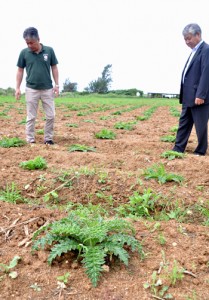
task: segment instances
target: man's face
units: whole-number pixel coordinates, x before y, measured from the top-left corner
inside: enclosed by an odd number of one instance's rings
[[[201,37],[199,33],[195,35],[193,35],[190,33],[186,35],[185,34],[184,39],[188,47],[190,47],[192,49],[201,41]]]
[[[27,45],[30,50],[34,52],[39,51],[40,46],[39,39],[32,39],[26,38],[25,40]]]

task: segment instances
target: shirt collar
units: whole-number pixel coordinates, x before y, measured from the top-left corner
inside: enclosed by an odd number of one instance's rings
[[[196,52],[201,44],[203,43],[203,40],[201,40],[192,50],[192,52]]]

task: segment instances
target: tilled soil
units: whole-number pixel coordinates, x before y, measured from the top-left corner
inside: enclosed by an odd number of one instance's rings
[[[148,120],[138,121],[131,131],[113,128],[116,122],[131,122],[136,120],[136,116],[141,116],[150,106],[143,106],[131,111],[125,111],[121,114],[112,114],[120,108],[113,108],[106,111],[92,112],[87,115],[78,115],[78,111],[68,110],[67,106],[61,103],[56,108],[55,146],[43,145],[43,135],[36,134],[36,144],[27,144],[22,147],[0,148],[1,171],[0,176],[0,189],[4,190],[13,183],[17,186],[26,202],[14,204],[0,201],[0,263],[7,264],[17,255],[22,258],[14,269],[18,276],[14,279],[0,270],[0,300],[20,300],[73,299],[84,300],[166,299],[162,291],[164,287],[168,288],[167,299],[190,300],[209,300],[209,228],[203,225],[204,216],[194,207],[208,205],[209,166],[209,156],[193,156],[197,140],[193,130],[186,151],[186,156],[182,159],[170,160],[160,157],[164,151],[172,149],[172,143],[161,142],[161,136],[170,135],[172,127],[178,125],[178,118],[171,115],[169,106],[158,107]],[[61,219],[68,214],[69,204],[100,205],[113,217],[118,207],[127,203],[135,190],[141,193],[148,188],[162,196],[169,212],[182,208],[188,211],[182,220],[175,214],[165,221],[148,218],[140,218],[128,219],[137,231],[135,236],[141,243],[146,256],[142,261],[136,252],[131,254],[128,268],[116,260],[110,266],[107,272],[103,272],[97,288],[93,287],[81,264],[76,264],[70,255],[63,256],[49,267],[47,260],[49,250],[45,250],[32,253],[31,250],[33,233],[46,223]],[[8,118],[0,117],[1,126],[0,131],[1,136],[25,138],[25,126],[23,120],[25,116],[25,108],[23,102],[10,104],[5,103],[1,110],[8,106]],[[144,170],[160,163],[164,164],[166,171],[184,176],[183,184],[168,182],[161,184],[154,179],[146,180],[143,175]],[[19,165],[22,161],[33,159],[37,156],[42,156],[47,162],[47,170],[23,170]],[[103,128],[112,130],[117,133],[116,140],[96,139],[94,134]],[[96,152],[70,152],[69,148],[73,143],[95,147]],[[182,278],[173,283],[171,279],[176,265],[184,272]],[[60,287],[57,278],[67,272],[71,273],[65,288]],[[43,113],[40,109],[36,125],[36,131],[44,128]],[[55,189],[59,195],[58,199],[50,199],[44,202],[44,195]],[[69,186],[63,185],[64,180],[68,180]],[[152,279],[154,275],[158,276],[156,280]],[[80,176],[73,176],[80,172]]]

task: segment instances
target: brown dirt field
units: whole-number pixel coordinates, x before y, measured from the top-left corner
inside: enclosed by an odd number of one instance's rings
[[[47,146],[43,144],[43,135],[37,135],[36,144],[15,148],[0,148],[0,190],[4,190],[8,184],[15,183],[24,197],[29,199],[29,203],[21,203],[13,204],[0,201],[0,263],[8,264],[16,254],[22,259],[14,269],[18,275],[14,280],[0,270],[0,300],[43,300],[47,299],[105,300],[137,299],[141,300],[158,299],[166,299],[160,292],[164,286],[169,286],[168,293],[176,300],[209,300],[209,229],[203,223],[206,219],[195,209],[195,205],[208,205],[209,189],[209,156],[202,157],[193,155],[197,137],[193,131],[186,151],[186,158],[170,160],[161,157],[162,152],[172,149],[172,144],[160,141],[161,136],[170,134],[170,129],[178,123],[178,118],[171,115],[168,105],[159,107],[148,120],[138,121],[132,131],[114,129],[114,123],[134,121],[136,116],[140,116],[149,108],[145,106],[119,115],[110,115],[116,108],[101,112],[94,112],[85,116],[77,116],[78,111],[70,111],[61,103],[56,110],[55,145]],[[67,216],[67,203],[100,204],[113,216],[116,214],[115,207],[127,203],[134,190],[141,192],[149,187],[156,193],[162,194],[169,210],[177,203],[177,207],[183,207],[187,212],[183,221],[174,217],[164,221],[148,218],[129,219],[136,230],[136,238],[142,243],[145,257],[142,261],[136,253],[131,254],[128,268],[117,261],[111,264],[108,272],[103,272],[98,286],[94,288],[81,265],[75,265],[72,259],[64,256],[49,267],[47,261],[48,251],[31,252],[31,238],[33,233],[44,224]],[[0,116],[0,136],[25,138],[25,125],[20,123],[25,116],[25,108],[23,103],[14,103],[8,110],[9,119]],[[161,185],[155,180],[145,180],[143,170],[159,162],[164,164],[167,172],[179,174],[185,178],[182,185],[171,181]],[[58,203],[47,203],[43,201],[43,195],[61,185],[60,176],[72,169],[77,170],[92,170],[92,175],[84,174],[73,180],[71,187],[64,187],[57,190],[59,197]],[[33,158],[39,155],[46,159],[48,166],[46,170],[31,171],[20,168],[19,163]],[[94,134],[103,128],[109,128],[118,134],[115,140],[106,140],[96,139]],[[181,280],[172,285],[169,279],[176,261],[179,267],[187,271]],[[96,152],[69,152],[68,147],[73,144],[84,144],[96,148]],[[66,288],[60,289],[56,278],[69,271],[70,275]],[[162,285],[144,289],[144,283],[152,284],[152,273],[158,271],[157,278],[162,281]],[[42,129],[44,125],[43,113],[40,109],[35,130]],[[112,196],[112,202],[96,196],[101,190],[107,197]],[[100,116],[113,116],[103,121]],[[40,288],[40,292],[31,286],[35,284]],[[100,180],[103,174],[109,175],[104,180]],[[69,123],[78,125],[78,127],[68,127]]]

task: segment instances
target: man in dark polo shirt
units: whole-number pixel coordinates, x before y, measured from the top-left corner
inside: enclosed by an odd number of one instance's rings
[[[44,133],[44,144],[54,145],[53,139],[54,127],[55,111],[54,96],[58,96],[59,92],[59,75],[57,66],[58,62],[55,54],[53,48],[44,45],[40,43],[39,35],[37,29],[33,27],[29,27],[24,31],[23,36],[28,47],[22,50],[19,56],[17,64],[18,68],[16,78],[16,91],[15,96],[18,101],[21,95],[20,87],[23,79],[24,70],[26,67],[26,91],[25,89],[27,111],[26,134],[27,143],[35,143],[35,122],[37,114],[39,101],[40,99],[42,101],[42,105],[46,116],[46,121]],[[54,80],[54,87],[52,83],[51,72]]]

